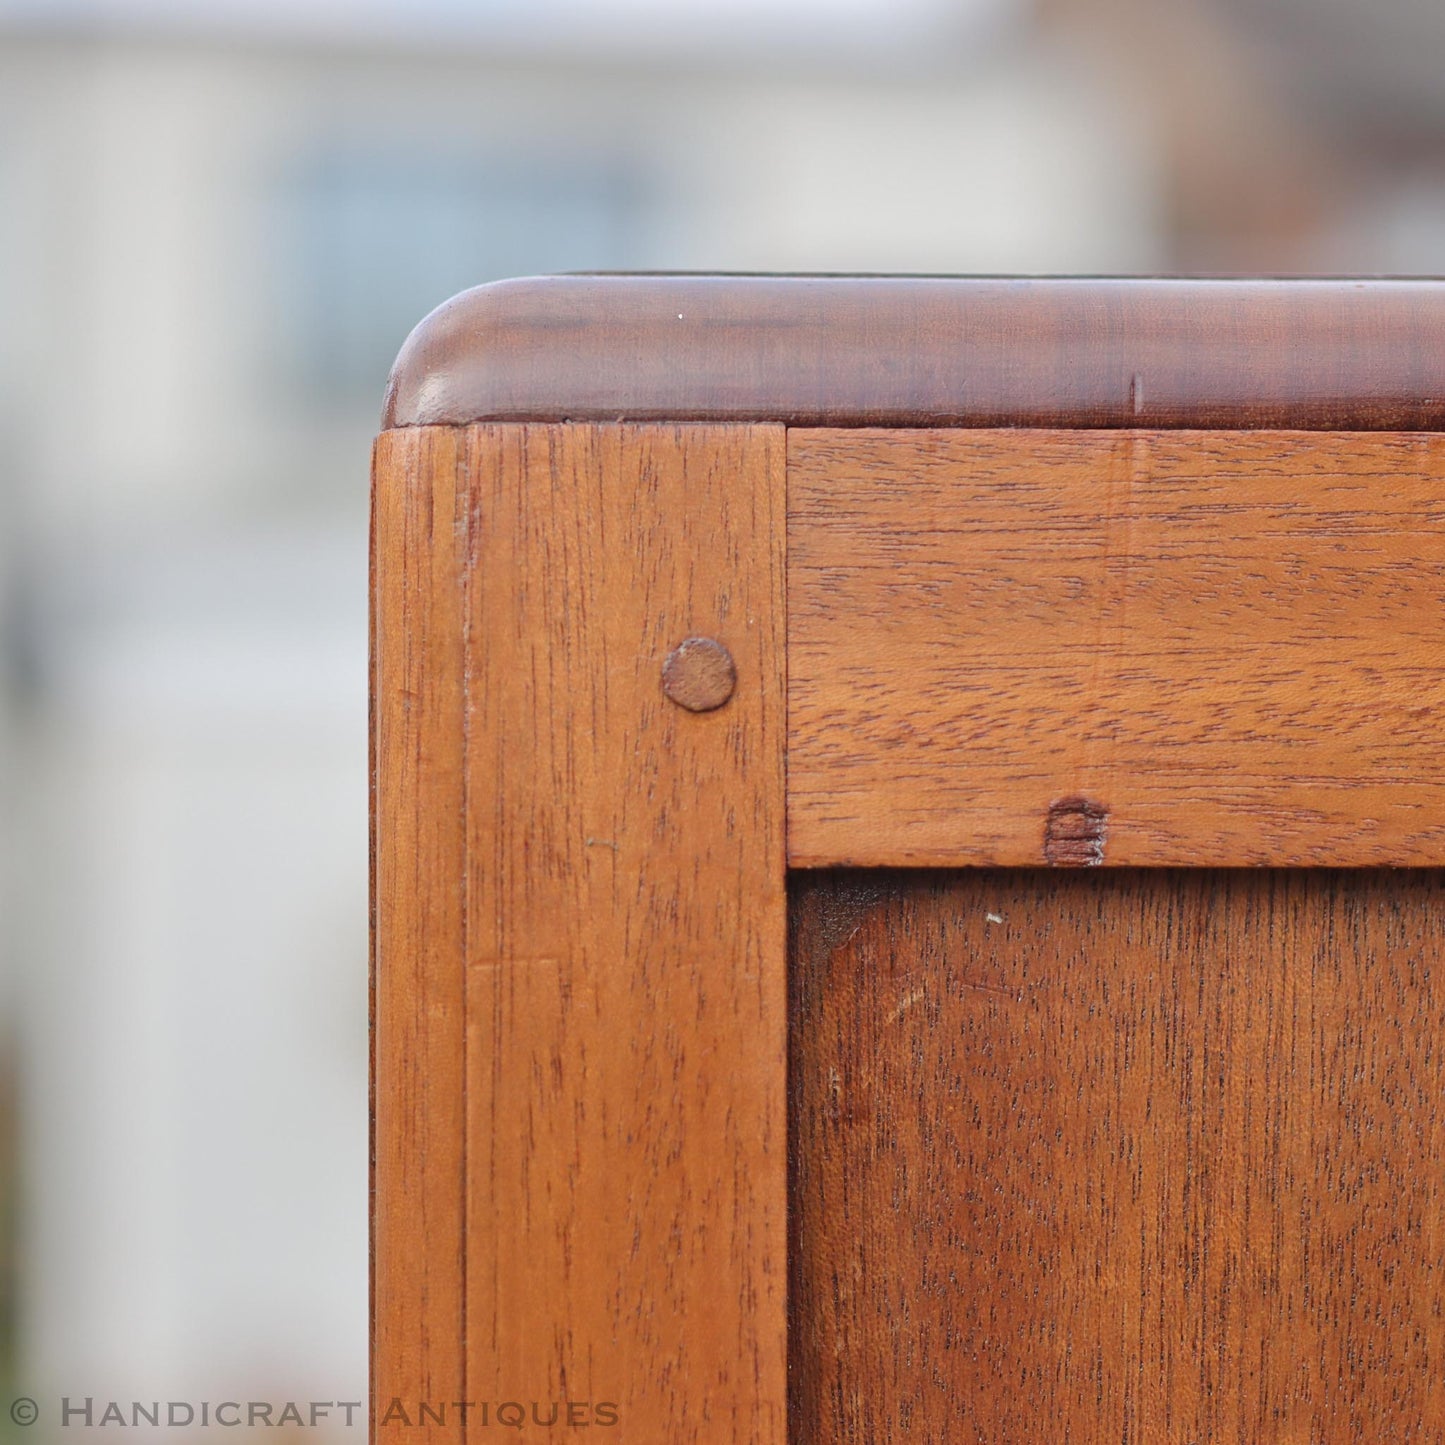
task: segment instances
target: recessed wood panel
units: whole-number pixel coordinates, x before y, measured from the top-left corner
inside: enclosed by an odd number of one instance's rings
[[[794,866],[1008,864],[1360,865],[1445,863],[1445,771],[1438,766],[1445,713],[1445,438],[1419,433],[792,430],[789,434],[789,859]]]
[[[579,1430],[641,1441],[778,1445],[785,1437],[785,938],[783,768],[783,437],[780,427],[499,426],[386,433],[377,449],[375,662],[377,801],[374,1420],[380,1440],[454,1439],[511,1428],[529,1440],[576,1440]],[[709,712],[689,711],[664,695],[663,663],[682,640],[702,635],[727,650],[735,673],[732,694]]]
[[[1445,1439],[1445,971],[1445,882],[1436,871],[826,872],[795,877],[791,907],[791,1347],[793,1440],[813,1445],[1060,1440],[1082,1445],[1195,1441],[1237,1445]]]

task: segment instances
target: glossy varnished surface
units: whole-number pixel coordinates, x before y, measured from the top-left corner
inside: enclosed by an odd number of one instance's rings
[[[910,1442],[1239,1442],[1439,1441],[1445,1434],[1445,1110],[1441,1087],[1445,1010],[1445,886],[1436,872],[1025,871],[815,874],[793,879],[791,903],[791,1429],[798,1445]]]
[[[498,283],[463,293],[422,321],[401,351],[388,390],[383,425],[462,424],[480,420],[774,420],[797,425],[1154,427],[1436,429],[1445,424],[1445,284],[1426,281],[1232,281],[604,275],[536,278]]]
[[[1436,864],[1445,862],[1445,782],[1438,761],[1445,679],[1445,437],[1418,433],[797,429],[789,431],[789,857],[794,866],[1015,864],[1286,865]]]

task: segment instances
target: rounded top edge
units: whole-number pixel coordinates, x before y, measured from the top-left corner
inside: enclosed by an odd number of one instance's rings
[[[387,386],[382,428],[498,421],[776,421],[794,425],[1252,427],[1445,430],[1445,281],[1428,278],[1241,279],[592,273],[520,278],[481,285],[449,299],[419,322],[401,348]]]

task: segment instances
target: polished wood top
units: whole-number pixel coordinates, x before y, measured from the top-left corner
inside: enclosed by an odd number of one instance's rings
[[[998,426],[1391,430],[1438,430],[1445,426],[1445,282],[1422,280],[1224,280],[645,275],[598,274],[509,280],[466,291],[431,313],[408,338],[392,371],[383,414],[384,428],[497,420],[764,420],[831,426]]]

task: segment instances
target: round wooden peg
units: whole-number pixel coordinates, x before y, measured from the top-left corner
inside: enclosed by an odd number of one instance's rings
[[[734,662],[727,648],[713,639],[702,637],[689,637],[668,654],[662,666],[662,689],[670,700],[689,711],[704,712],[719,708],[729,700],[735,690],[737,677]]]

